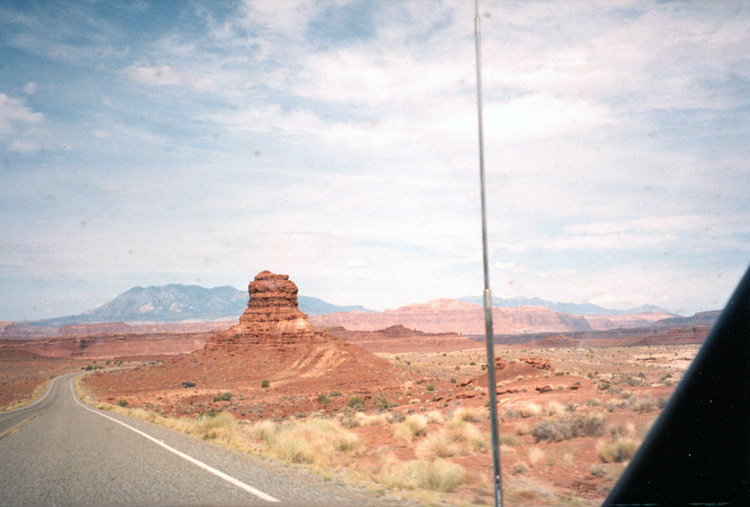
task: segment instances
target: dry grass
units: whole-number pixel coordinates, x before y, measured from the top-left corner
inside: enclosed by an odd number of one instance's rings
[[[243,448],[243,439],[237,419],[229,413],[219,413],[212,417],[205,415],[199,417],[195,419],[185,417],[177,418],[163,418],[162,424],[173,429],[192,435],[205,440],[217,440],[227,444],[232,448]]]
[[[527,456],[530,464],[533,466],[535,465],[544,459],[546,454],[541,448],[537,447],[533,447],[527,450]]]
[[[354,419],[358,426],[378,426],[388,424],[393,420],[392,414],[385,412],[378,414],[373,414],[369,415],[362,412],[358,412]]]
[[[271,445],[278,429],[277,424],[269,420],[265,420],[252,424],[248,429],[247,427],[246,432],[251,439],[259,440],[263,441],[267,445]]]
[[[468,456],[490,447],[490,435],[480,430],[472,424],[462,421],[453,421],[437,432],[429,434],[416,446],[415,455],[420,458],[441,458],[459,456]]]
[[[529,476],[521,475],[515,477],[513,481],[504,486],[504,496],[503,500],[508,502],[511,505],[533,505],[546,504],[556,498],[555,489],[548,483],[544,482]]]
[[[519,413],[522,418],[526,418],[538,416],[542,414],[543,410],[539,404],[531,402],[527,402],[522,405],[517,409]]]
[[[460,407],[453,412],[451,419],[451,421],[461,421],[475,423],[489,418],[489,410],[481,407],[472,408],[466,407]]]
[[[416,489],[420,488],[434,491],[447,492],[453,491],[464,482],[465,470],[459,465],[440,458],[433,460],[412,460],[407,462],[395,463],[388,467],[381,473],[380,482],[388,486],[400,489]]]
[[[409,446],[416,436],[423,435],[427,425],[427,417],[420,415],[414,414],[409,416],[402,422],[397,425],[394,431],[394,438],[405,445]]]
[[[546,415],[552,416],[561,415],[565,413],[565,406],[561,403],[554,401],[547,404],[545,408]]]
[[[640,442],[629,438],[618,438],[617,440],[611,443],[600,441],[597,445],[597,456],[605,463],[619,463],[630,460],[634,455],[640,444]]]
[[[607,418],[600,414],[586,414],[574,413],[558,419],[548,420],[541,421],[532,428],[530,432],[536,442],[547,440],[554,442],[580,437],[592,437],[601,436],[604,432],[605,425]]]
[[[526,463],[522,462],[518,462],[513,465],[511,469],[511,474],[514,475],[522,475],[527,473],[531,470],[530,469]]]
[[[114,411],[132,417],[158,424],[206,440],[210,440],[230,448],[248,452],[259,452],[287,462],[308,464],[318,470],[334,466],[340,457],[356,453],[363,445],[358,436],[344,428],[335,420],[318,418],[299,421],[291,421],[279,424],[266,420],[249,426],[241,423],[231,414],[220,412],[214,415],[202,415],[197,418],[183,417],[164,417],[154,412],[138,408],[129,408],[103,403],[96,403],[97,408]],[[84,401],[92,402],[87,396]]]
[[[441,424],[445,422],[445,417],[442,412],[438,410],[434,410],[423,414],[426,418],[428,423],[432,423]]]
[[[253,447],[250,437],[236,418],[232,414],[220,412],[213,416],[204,414],[196,418],[184,417],[165,417],[155,412],[139,408],[130,408],[102,403],[95,403],[96,408],[113,411],[128,416],[164,426],[204,440],[210,440],[230,448],[247,452],[251,451]]]
[[[270,433],[270,426],[265,430],[260,430],[262,439],[265,443],[267,452],[272,456],[286,462],[310,464],[315,468],[329,467],[335,464],[339,456],[343,454],[354,453],[361,448],[362,442],[358,436],[344,428],[338,422],[328,419],[316,418],[303,421],[292,421],[277,425],[274,432]]]
[[[523,436],[529,433],[531,428],[529,423],[527,422],[520,422],[515,424],[514,429],[515,427],[515,434],[519,436]]]

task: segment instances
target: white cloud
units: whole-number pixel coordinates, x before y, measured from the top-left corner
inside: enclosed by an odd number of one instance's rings
[[[649,232],[658,232],[696,230],[708,228],[717,223],[720,218],[692,214],[687,215],[669,216],[653,216],[631,220],[588,223],[566,226],[565,231],[576,234],[593,235],[617,233],[634,231]]]
[[[250,1],[226,9],[191,4],[190,31],[175,28],[149,38],[119,39],[111,26],[96,32],[102,51],[87,36],[79,46],[44,24],[7,38],[13,46],[80,66],[83,60],[120,70],[119,79],[104,83],[95,101],[111,107],[77,113],[76,120],[65,120],[63,106],[37,113],[23,101],[0,94],[0,135],[11,150],[28,151],[69,144],[71,186],[78,185],[78,198],[46,205],[69,214],[43,225],[35,214],[23,217],[51,247],[37,263],[80,276],[119,273],[240,273],[240,285],[247,283],[245,270],[274,269],[304,278],[319,294],[340,302],[388,306],[479,292],[467,280],[480,271],[472,7],[464,2],[384,2],[370,10],[375,34],[344,40],[314,40],[314,28],[326,22],[320,13],[337,3]],[[690,281],[700,278],[696,251],[729,266],[747,249],[747,149],[732,138],[742,138],[748,101],[742,90],[750,74],[746,9],[704,3],[681,4],[574,2],[523,2],[519,4],[489,3],[484,27],[485,126],[490,242],[507,294],[636,306],[692,290],[680,285],[680,272]],[[101,169],[89,174],[74,156],[108,135],[117,140],[119,152],[96,152]],[[95,219],[84,232],[63,223],[90,214],[108,217],[99,236]],[[651,258],[671,254],[675,263],[612,266],[623,259]],[[57,131],[46,139],[28,133],[43,120]],[[107,211],[96,211],[90,201],[100,193],[107,196]]]
[[[38,142],[27,140],[20,139],[16,139],[10,142],[8,149],[12,152],[25,153],[31,153],[40,151],[42,147]]]
[[[539,239],[532,242],[535,247],[553,250],[585,250],[589,251],[612,250],[649,250],[665,247],[676,240],[678,236],[671,234],[646,234],[620,233],[618,234],[604,234],[589,236],[575,236]]]
[[[33,81],[31,81],[24,85],[23,89],[24,93],[31,95],[35,93],[37,90],[37,83]]]
[[[41,121],[44,117],[43,113],[34,112],[20,100],[10,97],[3,93],[0,93],[0,134],[9,134],[14,131],[14,124],[35,124]]]
[[[347,267],[355,269],[362,268],[366,267],[368,263],[364,259],[358,258],[352,258],[354,259],[350,259],[347,263]]]
[[[519,269],[519,268],[515,263],[511,262],[508,262],[496,261],[493,263],[493,267],[497,269],[513,271]]]
[[[493,101],[486,104],[483,115],[485,131],[489,142],[508,143],[516,143],[527,140],[572,134],[576,132],[604,126],[613,123],[607,107],[582,100],[575,100],[564,98],[557,98],[547,95],[529,95],[506,101]],[[459,114],[447,115],[442,118],[438,128],[452,135],[477,136],[477,113],[466,106]]]
[[[237,88],[242,84],[238,73],[217,68],[207,68],[203,66],[188,66],[187,70],[176,69],[169,65],[138,65],[134,64],[124,68],[124,72],[132,81],[150,86],[177,86],[193,90],[202,93],[220,94],[230,96],[237,96]]]
[[[275,0],[243,0],[244,7],[243,16],[239,21],[245,28],[252,27],[261,27],[274,35],[280,35],[290,40],[304,40],[310,21],[320,13],[324,4],[320,2],[311,2],[307,0],[286,0],[282,2]]]
[[[695,252],[706,250],[707,244],[720,245],[724,248],[747,248],[748,245],[733,237],[739,234],[750,232],[750,228],[744,216],[732,214],[720,216],[688,214],[682,215],[655,216],[626,220],[585,223],[566,226],[563,231],[569,235],[535,241],[535,246],[557,250],[572,249],[587,250],[636,250],[677,247]]]
[[[376,45],[365,47],[349,47],[337,50],[309,55],[305,60],[305,67],[301,71],[294,89],[296,93],[328,102],[344,103],[389,109],[406,105],[412,110],[415,102],[419,105],[430,102],[436,95],[453,94],[461,88],[461,81],[472,75],[470,61],[457,61],[455,55],[422,55],[406,46],[381,48]]]
[[[155,86],[174,85],[182,84],[188,81],[187,76],[181,73],[176,72],[169,65],[155,66],[141,66],[131,65],[125,69],[126,74],[133,80],[142,84]]]

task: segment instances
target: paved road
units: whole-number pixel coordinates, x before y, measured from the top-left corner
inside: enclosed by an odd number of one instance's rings
[[[288,468],[214,445],[156,425],[82,405],[73,393],[72,380],[78,373],[55,378],[45,396],[35,403],[17,411],[0,414],[0,505],[111,505],[115,504],[168,505],[385,505],[385,499],[371,497],[358,490],[329,482],[300,470]]]

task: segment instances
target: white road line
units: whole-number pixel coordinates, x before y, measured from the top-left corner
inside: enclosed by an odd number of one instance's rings
[[[84,405],[77,399],[71,381],[71,389],[75,402],[84,409],[110,420],[127,428],[184,459],[230,483],[268,502],[280,502],[276,498],[246,484],[174,448],[139,430],[119,420],[90,408]]]

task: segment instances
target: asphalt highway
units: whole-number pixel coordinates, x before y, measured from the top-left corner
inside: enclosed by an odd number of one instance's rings
[[[146,422],[83,405],[74,394],[72,380],[78,373],[55,378],[46,394],[35,403],[17,411],[0,414],[0,505],[336,505],[386,505],[387,499],[370,496],[360,490],[324,480],[297,468],[291,468],[240,453]]]

